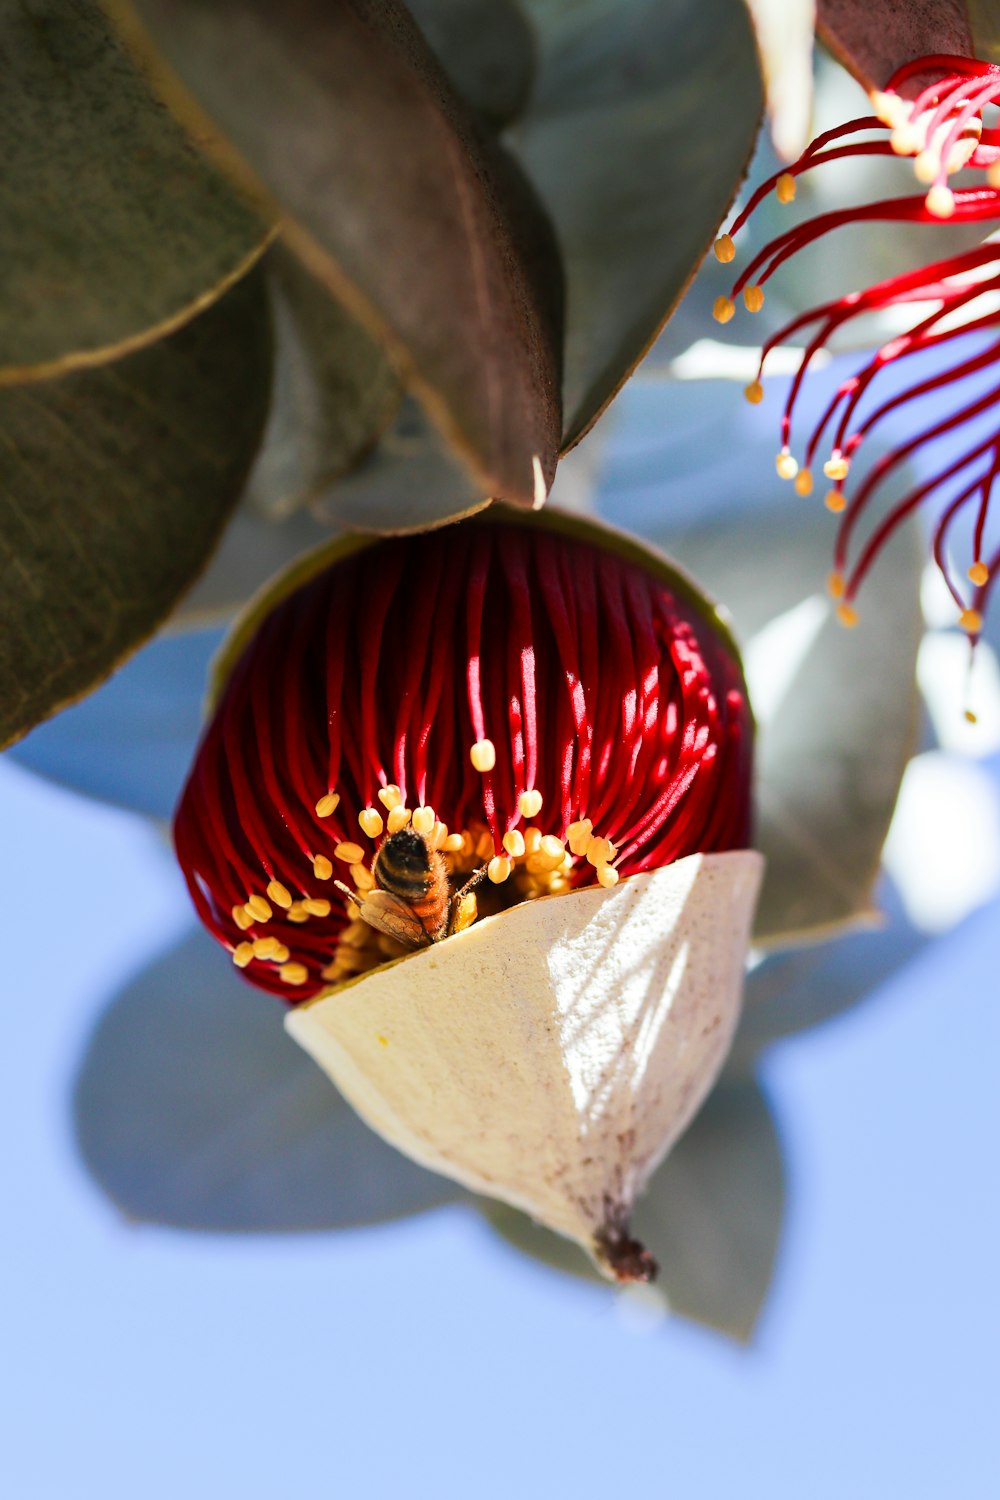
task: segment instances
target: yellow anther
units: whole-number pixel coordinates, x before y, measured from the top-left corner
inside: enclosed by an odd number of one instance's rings
[[[350,867],[350,872],[357,889],[361,891],[367,891],[374,888],[375,882],[370,870],[363,863],[353,863]]]
[[[519,811],[524,818],[533,818],[538,816],[543,804],[542,794],[534,788],[522,793],[519,799]]]
[[[725,264],[732,262],[736,254],[735,244],[729,233],[724,233],[715,240],[714,251],[716,258],[720,263]]]
[[[495,884],[500,884],[507,880],[511,872],[512,865],[509,856],[495,856],[488,862],[487,871],[488,879]]]
[[[390,835],[398,832],[409,824],[412,816],[410,808],[400,805],[396,805],[389,811],[387,821],[387,830]]]
[[[361,948],[367,946],[373,941],[376,930],[368,923],[362,919],[358,918],[351,921],[341,934],[340,943],[348,946]]]
[[[607,838],[593,837],[589,841],[586,851],[587,861],[596,868],[609,863],[613,858],[616,852],[616,846]]]
[[[736,311],[734,302],[727,296],[719,296],[715,301],[713,307],[713,318],[721,324],[725,324],[732,319]]]
[[[279,880],[273,879],[268,883],[267,894],[274,905],[286,910],[292,905],[293,898],[289,890]]]
[[[481,773],[487,773],[494,768],[496,760],[495,746],[490,739],[478,740],[470,749],[470,759],[475,770]]]
[[[968,577],[971,582],[978,587],[985,585],[989,578],[989,570],[986,564],[978,561],[971,565],[968,571]]]
[[[350,865],[360,863],[364,857],[364,849],[354,842],[344,841],[338,843],[333,850],[336,858]]]
[[[551,869],[557,869],[562,863],[566,853],[565,842],[554,835],[545,835],[541,838],[538,854]]]
[[[836,490],[832,490],[826,495],[824,503],[827,509],[836,514],[842,512],[846,506],[846,499],[842,492]]]
[[[477,900],[475,891],[469,891],[460,899],[454,923],[454,931],[463,931],[475,921],[478,914]]]
[[[978,718],[975,712],[969,708],[964,711],[964,719],[971,724],[974,724],[978,723]]]
[[[823,470],[825,476],[835,482],[841,482],[846,479],[849,472],[849,460],[841,454],[835,452],[824,465]]]
[[[321,970],[321,977],[329,982],[336,984],[343,980],[346,976],[344,971],[336,959]]]
[[[784,205],[790,204],[796,197],[796,182],[794,176],[790,173],[784,173],[779,176],[775,185],[775,194],[779,202]]]
[[[436,821],[434,809],[428,806],[419,806],[412,813],[412,826],[416,832],[426,837],[431,834],[435,826]]]
[[[890,147],[895,154],[905,156],[915,155],[923,146],[923,136],[920,130],[907,120],[901,120],[892,130],[890,138]]]
[[[873,111],[885,125],[891,129],[895,128],[908,120],[910,112],[909,108],[900,98],[897,94],[885,91],[875,90],[870,95]]]
[[[576,856],[585,856],[593,831],[593,823],[588,817],[570,824],[567,828],[567,839],[571,853]]]
[[[329,880],[333,874],[333,866],[330,860],[326,856],[320,855],[316,855],[313,861],[313,870],[315,878],[322,880]]]
[[[282,945],[276,937],[268,937],[260,939],[256,939],[252,945],[254,957],[260,959],[270,959]]]
[[[309,920],[309,915],[304,901],[295,901],[286,913],[287,919],[292,922],[298,924],[303,924]]]
[[[305,983],[308,979],[308,971],[302,963],[286,963],[279,968],[278,972],[282,981],[290,985],[297,986]]]
[[[764,390],[762,384],[759,380],[754,380],[744,388],[744,395],[746,400],[751,404],[760,404],[764,396]]]
[[[370,838],[377,838],[383,831],[383,819],[377,810],[370,806],[363,809],[359,815],[358,821],[363,833]]]
[[[458,833],[447,834],[441,847],[444,852],[455,853],[461,851],[464,847],[464,838],[462,834]]]
[[[447,840],[449,836],[447,824],[436,820],[428,837],[431,847],[437,850],[445,848]]]
[[[795,490],[800,496],[805,497],[811,495],[813,488],[813,478],[810,470],[806,468],[802,468],[799,472],[795,479]]]
[[[253,917],[244,906],[234,906],[231,912],[232,918],[236,926],[242,931],[246,931],[253,923]]]
[[[798,463],[790,453],[787,447],[783,447],[776,458],[776,469],[778,476],[784,480],[794,479],[798,472]]]
[[[254,944],[248,941],[243,941],[234,950],[232,956],[233,962],[237,967],[244,968],[250,963],[254,956]]]
[[[331,904],[329,900],[322,898],[308,898],[301,903],[307,915],[323,918],[329,916],[331,909]]]
[[[925,205],[929,213],[934,217],[940,219],[950,218],[954,214],[956,206],[954,192],[944,184],[936,184],[928,190],[925,200]]]
[[[245,909],[255,921],[266,922],[272,917],[272,908],[266,899],[262,896],[255,894],[248,898]]]
[[[401,804],[402,800],[402,796],[400,788],[394,784],[390,784],[378,790],[378,797],[385,808],[389,811]]]
[[[859,616],[856,610],[850,605],[846,603],[842,603],[837,607],[836,614],[837,618],[840,624],[846,628],[854,628],[858,623]]]
[[[524,837],[526,853],[530,855],[537,853],[541,847],[542,837],[541,830],[536,826],[530,826],[524,829]]]
[[[937,152],[931,149],[924,149],[918,153],[914,161],[914,173],[918,181],[925,185],[929,186],[935,182],[941,169],[941,161]]]
[[[834,599],[839,599],[843,597],[846,588],[844,577],[840,572],[835,571],[828,574],[827,587],[829,596]]]
[[[278,943],[271,957],[273,962],[278,963],[285,963],[290,957],[290,949],[284,944]]]
[[[597,878],[599,885],[605,888],[610,888],[617,884],[619,880],[619,875],[618,870],[607,864],[602,864],[597,867]]]
[[[765,299],[763,289],[758,285],[748,285],[744,290],[743,295],[744,303],[748,312],[757,313],[762,309]]]
[[[960,614],[958,623],[961,628],[971,635],[977,635],[981,632],[983,624],[983,617],[979,612],[973,609],[966,609]]]
[[[320,818],[325,818],[331,816],[338,806],[340,801],[339,795],[335,793],[326,793],[316,804],[315,809],[316,815]]]
[[[512,858],[517,858],[523,856],[525,852],[525,843],[523,833],[516,829],[507,831],[503,838],[503,847]]]
[[[995,188],[1000,188],[1000,160],[994,162],[987,168],[986,179],[989,186]]]

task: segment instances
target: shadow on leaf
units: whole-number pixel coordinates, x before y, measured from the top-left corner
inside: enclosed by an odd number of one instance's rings
[[[281,1231],[342,1228],[389,1220],[464,1197],[459,1187],[407,1161],[365,1126],[311,1061],[282,1031],[282,1008],[228,971],[210,937],[194,932],[131,982],[108,1006],[91,1037],[77,1075],[74,1104],[77,1142],[85,1164],[105,1192],[132,1218],[209,1231]]]

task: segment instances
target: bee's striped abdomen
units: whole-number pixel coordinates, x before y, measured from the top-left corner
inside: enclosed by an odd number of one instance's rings
[[[387,837],[379,848],[372,869],[376,885],[408,905],[429,936],[435,937],[447,923],[450,891],[445,864],[441,856],[430,848],[425,837],[407,827]]]

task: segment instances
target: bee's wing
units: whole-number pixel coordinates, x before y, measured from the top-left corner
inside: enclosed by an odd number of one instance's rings
[[[409,947],[426,946],[431,940],[422,924],[408,905],[386,891],[377,888],[367,892],[359,893],[354,902],[361,918],[375,928]]]

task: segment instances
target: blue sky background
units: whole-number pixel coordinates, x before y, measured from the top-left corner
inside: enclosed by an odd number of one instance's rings
[[[998,1014],[996,940],[1000,903],[977,912],[851,1013],[771,1048],[762,1070],[786,1155],[790,1195],[776,1277],[755,1341],[748,1350],[677,1318],[659,1319],[616,1293],[551,1272],[504,1245],[471,1209],[456,1204],[380,1227],[302,1236],[207,1236],[126,1223],[81,1170],[72,1139],[70,1099],[74,1071],[91,1026],[117,989],[189,928],[187,901],[166,848],[150,824],[44,784],[6,759],[0,763],[0,818],[11,859],[0,873],[7,936],[2,986],[8,1037],[2,1056],[4,1290],[0,1470],[6,1493],[32,1500],[237,1495],[252,1500],[302,1493],[459,1497],[657,1495],[985,1497],[997,1494],[998,1213],[996,1183]]]

